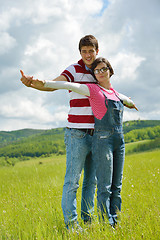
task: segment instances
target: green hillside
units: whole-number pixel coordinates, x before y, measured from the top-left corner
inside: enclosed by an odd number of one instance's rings
[[[41,139],[41,136],[47,135],[51,135],[60,134],[64,135],[65,128],[59,128],[55,129],[48,130],[28,129],[24,129],[13,131],[0,131],[0,148],[13,142],[15,142],[19,140],[25,139],[29,137],[34,137],[32,138],[39,136]],[[145,128],[152,127],[160,126],[160,120],[136,120],[132,121],[127,121],[123,123],[123,126],[124,134],[133,130]]]
[[[157,126],[153,127],[147,127],[145,128],[132,130],[128,132],[125,134],[124,135],[125,141],[126,143],[139,141],[147,139],[155,139],[160,137],[160,126]]]
[[[150,151],[156,149],[160,149],[160,138],[155,138],[157,139],[150,140],[146,140],[134,142],[129,143],[125,144],[125,153],[126,155],[131,154],[137,153],[140,152]]]
[[[11,158],[15,158],[13,157],[19,158],[23,156],[30,157],[38,157],[42,155],[50,155],[48,154],[63,152],[63,154],[65,150],[64,143],[64,129],[62,128],[58,128],[60,129],[44,130],[42,132],[38,132],[33,130],[29,130],[29,136],[27,136],[26,130],[22,130],[24,134],[17,135],[17,137],[14,131],[13,136],[17,139],[13,141],[7,139],[4,146],[4,143],[0,148],[0,156],[10,157]],[[26,136],[23,135],[25,134]]]
[[[47,135],[53,135],[58,133],[62,133],[62,132],[61,128],[57,129],[46,130],[30,129],[25,129],[13,131],[0,131],[0,147],[1,147],[8,144],[9,143],[19,140],[21,140],[28,137],[32,136]]]
[[[136,129],[140,129],[150,127],[160,126],[160,120],[135,120],[133,121],[127,121],[123,123],[123,128],[124,134],[131,131]]]
[[[16,162],[30,159],[30,157],[44,157],[49,156],[52,154],[60,155],[65,154],[65,150],[64,137],[65,128],[56,128],[58,129],[42,130],[28,129],[24,129],[20,130],[7,132],[3,131],[0,132],[0,165],[6,165],[5,163],[13,165]],[[133,143],[137,142],[136,148],[131,151],[126,150],[126,153],[145,151],[151,149],[160,148],[160,120],[138,120],[136,121],[130,121],[124,122],[124,135],[126,143]],[[139,142],[144,140],[149,140],[148,144],[144,143],[139,144]]]

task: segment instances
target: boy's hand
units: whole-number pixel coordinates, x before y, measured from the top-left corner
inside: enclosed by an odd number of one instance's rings
[[[21,79],[22,82],[25,86],[30,87],[37,89],[42,89],[44,88],[44,84],[46,82],[41,80],[35,79],[34,80],[32,75],[32,77],[24,75],[23,71],[21,69],[20,71],[22,76]]]
[[[20,71],[22,76],[21,79],[20,79],[23,84],[28,87],[32,87],[31,86],[33,78],[33,75],[32,77],[24,75],[24,73],[21,69]]]

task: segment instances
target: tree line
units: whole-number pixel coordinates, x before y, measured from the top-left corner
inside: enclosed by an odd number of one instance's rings
[[[124,134],[125,142],[127,143],[139,141],[143,140],[150,139],[160,138],[160,126],[154,126],[156,127],[151,127],[139,129],[133,130]]]
[[[20,161],[28,160],[32,157],[44,157],[52,155],[50,154],[62,155],[66,153],[65,149],[64,138],[64,128],[60,129],[44,130],[34,132],[34,130],[28,132],[26,131],[21,131],[19,135],[15,132],[16,133],[10,133],[7,143],[0,146],[0,155],[1,159],[0,160],[5,162],[12,165],[13,162]],[[139,128],[142,123],[138,121],[132,121],[130,122],[124,123],[124,132],[127,132],[124,134],[125,142],[128,143],[135,142],[145,140],[155,140],[148,143],[144,144],[137,145],[132,152],[147,150],[154,148],[160,148],[160,125],[156,126],[150,127]],[[11,141],[11,136],[17,140]],[[127,127],[134,130],[127,131]],[[134,129],[134,126],[137,126],[137,129]],[[154,125],[154,121],[150,123]],[[145,122],[147,127],[148,122]]]

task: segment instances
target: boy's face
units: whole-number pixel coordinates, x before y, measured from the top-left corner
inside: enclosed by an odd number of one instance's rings
[[[91,68],[91,66],[94,61],[95,60],[98,53],[98,50],[94,49],[96,48],[92,46],[82,46],[80,53],[83,61],[88,68]]]

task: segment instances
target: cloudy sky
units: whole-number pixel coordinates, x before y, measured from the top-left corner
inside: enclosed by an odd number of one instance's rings
[[[0,109],[0,130],[8,131],[26,128],[47,129],[65,126],[67,117],[69,96],[66,90],[61,90],[54,92],[41,92],[24,86],[20,81],[20,75],[19,70],[22,69],[25,74],[41,79],[51,80],[58,76],[67,66],[78,61],[81,58],[78,50],[78,44],[81,37],[88,34],[92,34],[98,39],[100,48],[99,55],[107,58],[111,63],[116,74],[111,78],[114,89],[132,98],[140,111],[125,109],[124,120],[151,119],[160,119],[160,103],[159,98],[160,86],[159,82],[160,74],[160,0],[154,0],[76,0],[8,0],[0,1]]]

